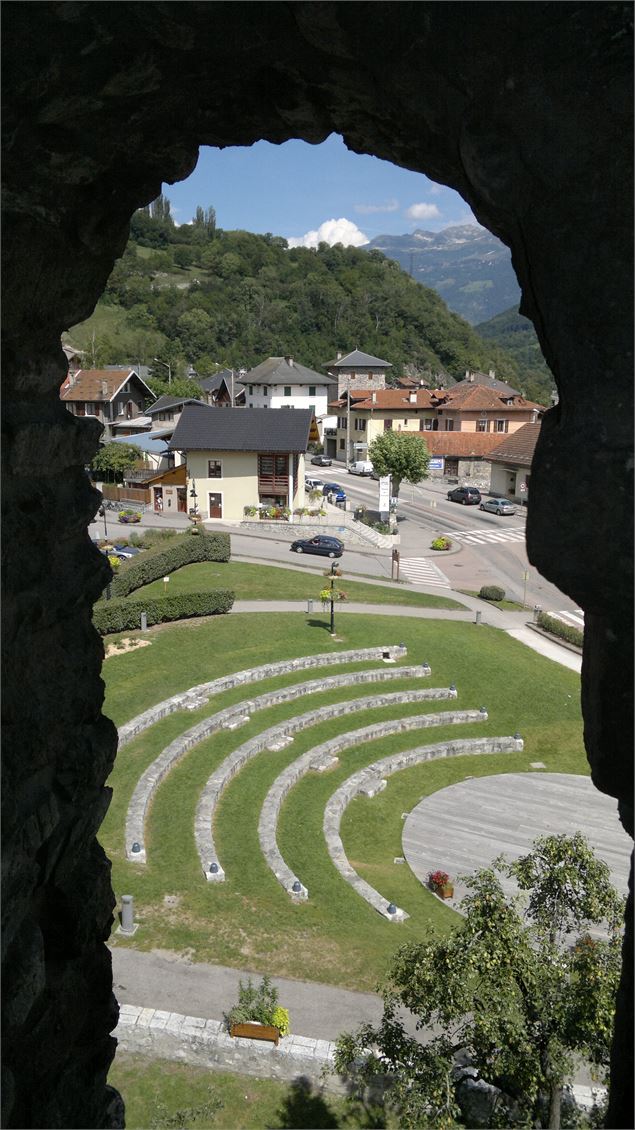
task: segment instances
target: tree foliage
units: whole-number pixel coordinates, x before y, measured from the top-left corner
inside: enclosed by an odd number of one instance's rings
[[[93,459],[91,465],[94,470],[109,477],[119,478],[138,461],[142,458],[140,449],[133,445],[111,442],[101,447]]]
[[[416,433],[390,431],[384,432],[371,442],[368,451],[368,457],[372,461],[374,470],[381,476],[390,475],[392,480],[392,495],[398,498],[401,482],[404,481],[415,484],[427,477],[430,456],[426,444]]]
[[[531,852],[511,865],[498,858],[491,867],[465,879],[470,892],[463,901],[464,922],[448,936],[402,947],[393,959],[384,993],[384,1016],[378,1028],[368,1025],[339,1039],[336,1069],[349,1076],[358,1092],[386,1073],[395,1081],[388,1094],[403,1126],[450,1127],[461,1114],[455,1085],[457,1054],[465,1054],[482,1079],[500,1090],[489,1126],[559,1126],[562,1088],[581,1056],[599,1073],[607,1072],[615,996],[620,970],[619,928],[624,904],[612,886],[608,866],[596,859],[581,833],[573,837],[551,836],[536,841]],[[406,1032],[398,1010],[404,1006],[417,1016],[417,1027],[427,1029],[431,1037],[420,1043]],[[514,876],[527,898],[523,915],[519,900],[505,897],[498,874]],[[605,926],[609,939],[589,935],[588,928]]]
[[[378,252],[321,243],[318,249],[290,248],[282,237],[218,229],[213,208],[198,208],[192,225],[175,226],[164,197],[138,212],[131,219],[131,238],[121,259],[116,262],[99,305],[117,306],[125,313],[109,341],[113,349],[130,348],[130,332],[153,334],[155,355],[163,357],[167,348],[174,347],[196,368],[199,355],[236,367],[251,367],[270,355],[291,355],[318,372],[337,349],[347,351],[356,345],[391,362],[394,377],[406,372],[435,380],[440,373],[460,380],[466,369],[495,369],[499,376],[518,386],[520,366],[496,342],[484,342],[469,324],[450,311],[438,294],[414,281],[397,263]],[[82,346],[94,322],[73,329],[73,339]]]

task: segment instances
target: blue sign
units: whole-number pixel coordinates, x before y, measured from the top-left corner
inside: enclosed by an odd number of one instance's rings
[[[429,470],[443,470],[444,466],[444,457],[431,457],[429,461]]]

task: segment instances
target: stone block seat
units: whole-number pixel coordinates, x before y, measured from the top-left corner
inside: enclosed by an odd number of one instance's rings
[[[333,793],[325,808],[323,823],[323,831],[330,857],[340,874],[374,909],[391,921],[399,921],[409,917],[405,911],[389,902],[357,873],[348,861],[340,835],[341,818],[350,801],[363,790],[366,781],[376,778],[383,779],[398,771],[426,761],[440,758],[470,755],[520,752],[523,748],[523,739],[514,737],[488,737],[479,739],[464,739],[420,747],[392,755],[376,762],[352,775]]]
[[[189,750],[216,732],[237,729],[248,721],[252,713],[301,697],[346,686],[425,677],[430,676],[430,668],[426,665],[399,667],[385,667],[349,672],[296,684],[275,690],[220,711],[203,720],[174,739],[147,768],[140,777],[128,806],[125,831],[125,847],[127,859],[141,863],[147,862],[145,842],[145,824],[156,790],[172,769]]]
[[[326,666],[378,660],[389,658],[394,661],[402,659],[407,655],[407,647],[400,645],[385,646],[325,653],[283,660],[236,672],[190,688],[156,704],[118,728],[118,747],[121,748],[146,729],[164,717],[179,710],[195,710],[206,704],[212,696],[235,687],[262,681],[291,672]]]
[[[487,714],[479,710],[453,710],[395,721],[389,720],[353,731],[349,731],[312,748],[286,767],[273,783],[263,803],[258,826],[260,845],[268,865],[279,882],[292,897],[308,898],[309,892],[301,880],[286,863],[277,845],[276,830],[283,802],[294,787],[305,775],[336,762],[338,753],[376,739],[388,736],[406,729],[418,729],[442,725],[472,723],[487,720]],[[393,759],[397,767],[404,767],[428,759],[424,751],[430,749],[438,750],[437,756],[447,756],[446,751],[461,743],[445,742],[436,747],[422,747],[395,755]],[[351,780],[361,779],[356,791],[371,788],[373,796],[382,789],[383,775],[377,768],[389,763],[390,758],[357,772]],[[429,691],[431,698],[456,698],[457,690],[453,689]]]
[[[400,691],[329,704],[325,706],[287,720],[265,730],[241,745],[225,758],[210,777],[201,793],[195,816],[195,841],[204,875],[208,881],[224,881],[225,873],[218,859],[213,836],[213,826],[215,811],[222,793],[230,782],[249,761],[286,735],[294,734],[312,726],[341,715],[372,709],[425,701],[435,697],[435,690]],[[403,718],[394,723],[394,732],[425,725],[428,715],[418,715],[413,719]],[[436,691],[436,697],[442,697],[450,692]]]

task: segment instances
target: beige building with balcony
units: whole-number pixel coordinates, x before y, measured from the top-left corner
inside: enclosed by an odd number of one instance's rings
[[[270,506],[287,507],[292,510],[305,504],[305,455],[314,425],[313,413],[306,408],[289,412],[273,412],[263,408],[228,408],[222,411],[202,405],[185,407],[169,444],[170,450],[182,452],[186,460],[189,512],[196,510],[202,518],[235,521],[243,520],[246,507]]]

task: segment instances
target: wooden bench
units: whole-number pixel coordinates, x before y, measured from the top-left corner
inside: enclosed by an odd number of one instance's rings
[[[230,1034],[233,1037],[240,1037],[261,1040],[271,1041],[277,1046],[279,1041],[280,1035],[278,1028],[270,1025],[265,1025],[258,1023],[235,1023],[231,1025]]]

